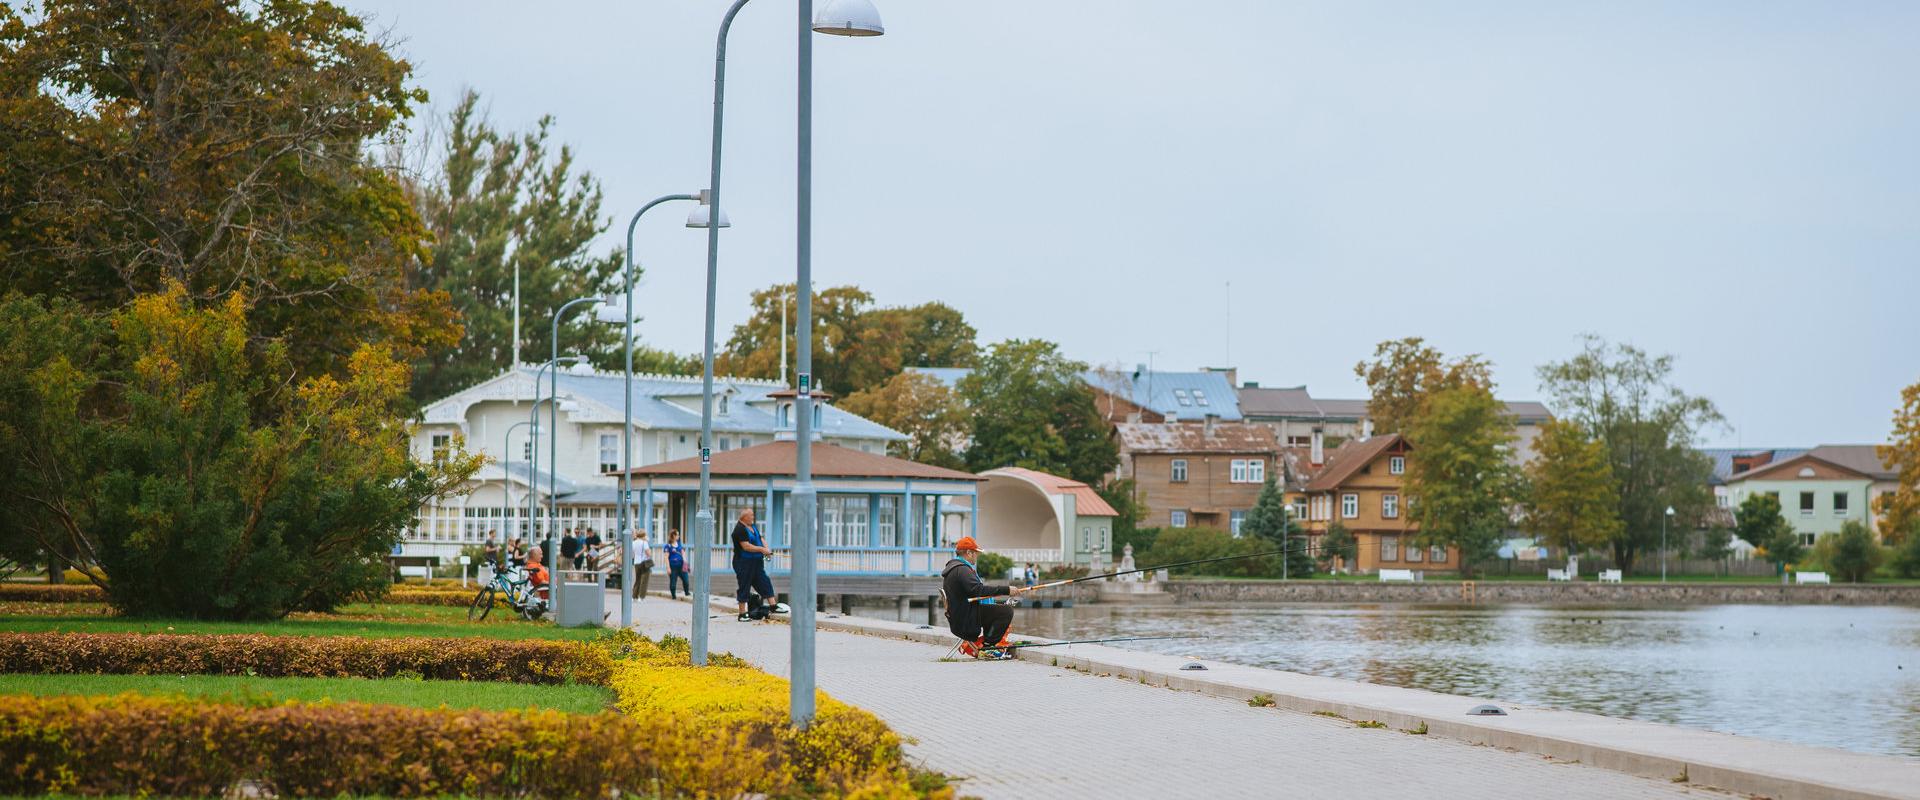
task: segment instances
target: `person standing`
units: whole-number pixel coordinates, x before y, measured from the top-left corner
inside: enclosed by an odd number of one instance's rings
[[[741,512],[731,534],[733,553],[732,565],[737,581],[736,599],[739,605],[738,621],[749,621],[748,601],[756,592],[764,601],[771,602],[774,596],[772,584],[765,570],[765,557],[772,553],[771,548],[766,545],[756,524],[753,511],[748,509]]]
[[[598,559],[603,540],[596,529],[588,528],[582,544],[582,560],[586,566],[580,568],[598,570],[600,567]]]
[[[647,591],[651,572],[654,566],[650,547],[645,529],[635,529],[632,534],[631,546],[635,580],[630,594],[637,600],[643,599]]]
[[[556,567],[563,565],[571,565],[567,568],[578,569],[578,560],[581,544],[576,529],[566,529],[559,545],[560,552]]]
[[[693,599],[689,581],[690,571],[685,556],[685,545],[680,540],[680,535],[678,529],[670,529],[667,542],[663,547],[669,559],[669,587],[670,599],[677,599],[676,585]]]
[[[955,554],[942,570],[942,591],[947,604],[947,615],[951,632],[963,640],[959,650],[964,656],[986,658],[1011,658],[1010,651],[996,648],[1007,646],[1006,635],[1010,628],[1014,613],[1011,605],[995,604],[989,601],[975,602],[972,598],[988,598],[1020,594],[1028,590],[1024,587],[1010,586],[989,586],[977,575],[978,547],[973,537],[964,537],[954,544]]]

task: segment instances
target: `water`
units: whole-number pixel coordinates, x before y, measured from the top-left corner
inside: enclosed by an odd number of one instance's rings
[[[1920,609],[1891,607],[1795,606],[1718,606],[1663,609],[1421,606],[1135,607],[1094,605],[1060,610],[1022,609],[1014,633],[1067,639],[1200,634],[1204,639],[1120,643],[1113,646],[1664,723],[1847,750],[1920,758]]]

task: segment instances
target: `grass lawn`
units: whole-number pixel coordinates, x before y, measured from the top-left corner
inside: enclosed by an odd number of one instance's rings
[[[1779,585],[1780,579],[1774,576],[1733,575],[1726,576],[1692,574],[1688,575],[1668,575],[1669,583],[1709,583]],[[1483,573],[1472,579],[1481,582],[1524,582],[1547,583],[1544,575]],[[1257,577],[1174,576],[1175,581],[1278,582],[1278,578]],[[1876,577],[1868,585],[1920,585],[1920,579],[1908,579]],[[1631,575],[1624,578],[1626,583],[1659,583],[1661,579],[1657,571],[1650,575]],[[1348,575],[1338,577],[1340,582],[1378,583],[1377,575]],[[1430,574],[1426,578],[1427,582],[1456,582],[1461,580],[1457,574]],[[1335,579],[1327,573],[1317,573],[1307,578],[1293,578],[1294,581],[1326,581]],[[1581,575],[1581,582],[1596,582],[1597,575],[1590,573]]]
[[[270,703],[288,700],[313,701],[351,701],[430,708],[477,708],[497,710],[530,706],[586,714],[611,709],[613,694],[609,688],[585,685],[527,685],[499,682],[389,679],[213,676],[70,675],[0,674],[0,694],[57,695],[109,695],[131,692],[149,695],[180,695],[229,702]]]
[[[524,622],[509,611],[497,608],[483,623],[468,623],[464,607],[373,604],[348,606],[333,614],[295,614],[284,620],[263,622],[230,622],[187,620],[144,620],[112,616],[105,606],[88,604],[96,610],[93,615],[0,615],[0,632],[120,632],[209,634],[262,633],[271,635],[393,637],[486,637],[504,639],[545,639],[588,640],[598,633],[594,628],[563,629],[546,622]]]

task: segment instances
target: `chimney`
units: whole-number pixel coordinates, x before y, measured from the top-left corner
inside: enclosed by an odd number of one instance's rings
[[[1360,440],[1365,441],[1369,440],[1373,434],[1373,421],[1369,418],[1362,420],[1362,426]]]
[[[1210,438],[1215,434],[1215,425],[1218,418],[1218,414],[1209,413],[1204,416],[1204,434]]]
[[[1324,442],[1322,429],[1316,427],[1312,430],[1310,461],[1311,466],[1318,467],[1324,464]]]
[[[1247,381],[1242,384],[1243,388],[1252,389],[1260,388],[1260,384],[1256,381]]]

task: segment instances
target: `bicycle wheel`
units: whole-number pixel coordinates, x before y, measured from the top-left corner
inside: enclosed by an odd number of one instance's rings
[[[467,617],[470,622],[483,621],[491,611],[494,605],[495,591],[492,586],[487,586],[478,592],[469,607]]]

